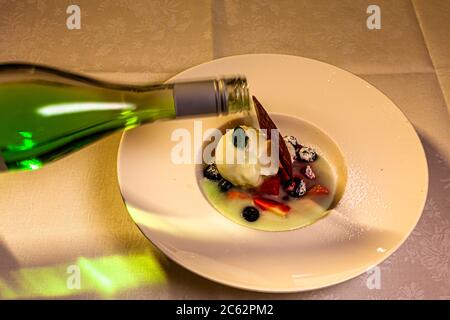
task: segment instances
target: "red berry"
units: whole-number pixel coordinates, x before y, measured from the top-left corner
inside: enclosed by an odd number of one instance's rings
[[[253,200],[255,205],[261,209],[266,211],[270,211],[277,214],[285,217],[290,209],[291,208],[287,205],[274,200],[261,197],[254,197]]]
[[[279,195],[280,183],[280,177],[278,176],[273,176],[265,179],[261,185],[258,189],[259,192],[271,195]]]
[[[251,197],[247,194],[242,192],[236,191],[231,190],[226,193],[228,199],[247,199]]]
[[[321,185],[317,184],[318,185],[315,185],[308,190],[308,195],[324,195],[329,194],[329,190],[325,187]]]

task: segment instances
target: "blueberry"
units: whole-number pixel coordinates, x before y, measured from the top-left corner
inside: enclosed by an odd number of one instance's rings
[[[309,147],[303,147],[299,149],[298,155],[300,159],[301,160],[305,162],[313,162],[317,159],[317,155],[315,150],[313,148]]]
[[[307,190],[306,187],[306,183],[301,179],[297,177],[294,177],[294,178],[287,181],[284,185],[284,189],[288,195],[293,196],[291,197],[297,198],[301,197],[305,195]]]
[[[248,143],[249,138],[246,134],[244,129],[241,127],[239,126],[234,128],[232,136],[234,146],[237,148],[241,148],[242,149],[246,147]]]
[[[219,182],[218,184],[220,191],[225,192],[226,192],[233,187],[233,184],[227,180],[222,178]]]
[[[242,216],[245,217],[243,218],[249,222],[254,222],[259,219],[260,214],[257,208],[256,208],[252,206],[248,206],[244,208],[242,212]]]
[[[215,164],[213,163],[214,164],[210,164],[204,168],[203,173],[203,175],[207,178],[211,180],[217,181],[217,180],[221,179],[221,176]]]

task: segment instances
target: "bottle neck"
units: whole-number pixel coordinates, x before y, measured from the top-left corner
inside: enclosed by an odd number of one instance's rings
[[[206,115],[218,115],[248,111],[250,108],[249,96],[246,79],[237,77],[235,78],[226,78],[211,80],[175,83],[173,89],[173,93],[175,108],[175,113],[177,117]]]
[[[225,95],[227,98],[227,108],[226,113],[235,113],[249,111],[250,109],[250,105],[249,92],[247,83],[246,79],[241,77],[232,78],[220,80],[223,82],[224,88],[223,90]]]
[[[201,81],[179,82],[172,84],[166,84],[136,92],[124,91],[120,100],[124,101],[130,108],[121,112],[121,118],[126,120],[126,128],[131,128],[143,123],[151,122],[156,120],[187,117],[198,117],[208,115],[216,116],[250,111],[250,102],[248,89],[246,79],[241,77],[235,77]]]

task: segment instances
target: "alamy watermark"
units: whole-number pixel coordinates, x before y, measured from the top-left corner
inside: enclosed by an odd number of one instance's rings
[[[70,15],[66,18],[66,25],[69,30],[80,29],[81,29],[81,10],[79,6],[77,5],[69,5],[66,10],[66,13]]]
[[[366,21],[366,25],[369,30],[377,30],[381,29],[381,10],[379,6],[377,5],[370,5],[367,7],[366,14],[370,14]]]
[[[198,164],[215,162],[219,164],[259,164],[265,167],[278,168],[279,164],[279,131],[275,129],[270,130],[270,136],[267,130],[248,127],[239,134],[235,134],[235,129],[226,129],[225,136],[221,130],[214,128],[203,131],[202,120],[195,120],[194,125],[193,134],[187,128],[178,128],[172,131],[170,140],[177,143],[171,148],[171,161],[175,164]]]
[[[368,276],[366,280],[366,285],[368,289],[372,290],[377,289],[375,290],[380,290],[381,288],[381,269],[378,265],[366,271],[366,273]]]
[[[69,265],[66,270],[66,272],[70,275],[67,277],[66,284],[67,288],[71,290],[80,290],[81,288],[81,274],[80,267],[77,265]]]

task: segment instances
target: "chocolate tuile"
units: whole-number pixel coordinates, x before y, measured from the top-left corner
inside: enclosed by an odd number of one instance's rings
[[[292,164],[289,152],[285,142],[278,129],[264,108],[254,95],[252,96],[258,120],[259,125],[261,129],[265,129],[268,131],[267,135],[267,139],[270,140],[271,138],[270,130],[275,129],[279,132],[279,157],[281,165],[292,180],[293,175],[293,171]]]

